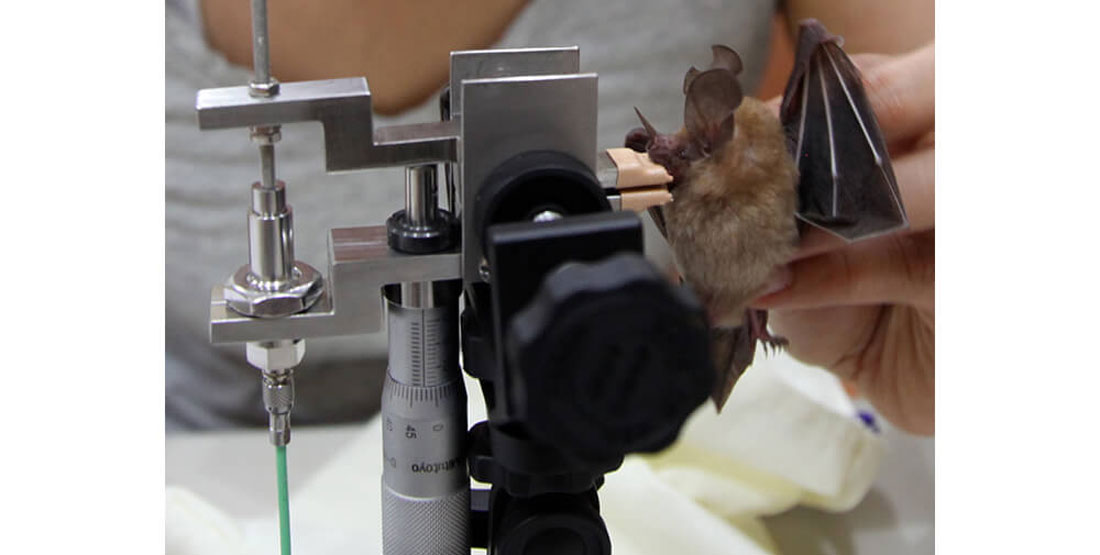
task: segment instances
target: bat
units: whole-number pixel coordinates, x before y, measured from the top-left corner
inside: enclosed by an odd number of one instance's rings
[[[712,47],[713,63],[704,71],[691,67],[684,76],[684,127],[674,134],[660,134],[635,107],[643,127],[629,131],[624,146],[646,153],[672,175],[672,203],[650,209],[650,214],[672,248],[684,279],[706,307],[711,323],[711,348],[718,378],[711,397],[720,411],[738,379],[752,363],[758,342],[775,350],[788,345],[784,338],[774,336],[767,330],[767,312],[748,308],[748,302],[763,292],[773,271],[794,255],[803,226],[817,226],[851,241],[884,233],[906,226],[907,221],[882,135],[863,89],[860,74],[841,48],[840,38],[830,35],[818,21],[808,20],[801,24],[795,67],[787,84],[778,119],[761,100],[744,96],[737,78],[744,65],[735,51],[719,44]]]

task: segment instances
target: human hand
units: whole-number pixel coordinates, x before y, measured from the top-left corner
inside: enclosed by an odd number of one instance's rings
[[[776,333],[790,340],[790,354],[806,363],[823,366],[855,386],[890,421],[907,432],[934,434],[934,371],[935,367],[934,320],[935,243],[934,234],[934,42],[922,48],[901,56],[859,55],[852,57],[863,74],[866,91],[890,149],[894,171],[910,221],[908,230],[850,245],[814,227],[803,234],[798,252],[782,273],[790,277],[786,287],[754,300],[752,307],[770,310],[770,323]]]

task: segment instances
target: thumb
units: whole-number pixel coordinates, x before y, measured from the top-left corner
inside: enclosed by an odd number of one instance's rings
[[[762,309],[812,309],[836,306],[854,306],[884,304],[904,304],[929,309],[934,306],[935,255],[934,250],[934,229],[914,234],[893,234],[792,262],[789,286],[779,291],[759,298],[751,302],[752,307]]]

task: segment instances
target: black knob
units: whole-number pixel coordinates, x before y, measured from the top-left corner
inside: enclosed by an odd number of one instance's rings
[[[674,441],[684,421],[708,396],[714,379],[708,345],[708,329],[702,308],[687,290],[670,286],[649,262],[636,253],[622,253],[593,264],[568,263],[548,274],[533,300],[510,321],[506,338],[509,365],[521,379],[512,382],[512,393],[530,434],[584,461],[602,460],[632,452],[653,452]]]

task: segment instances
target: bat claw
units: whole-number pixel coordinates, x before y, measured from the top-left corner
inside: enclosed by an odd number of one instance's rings
[[[753,341],[760,341],[763,345],[766,354],[770,355],[774,353],[778,353],[787,347],[789,343],[787,339],[779,336],[772,335],[767,328],[767,312],[762,310],[747,309],[746,314],[746,319],[750,335]]]

